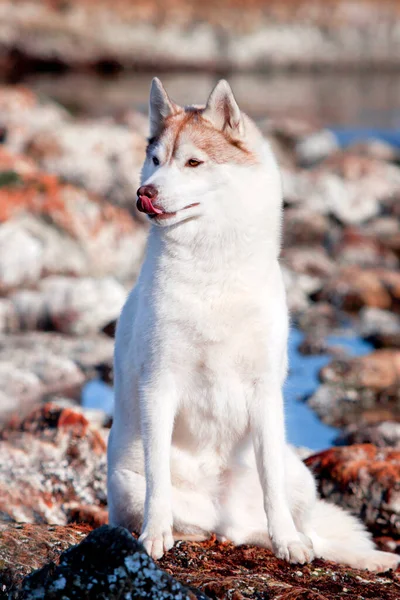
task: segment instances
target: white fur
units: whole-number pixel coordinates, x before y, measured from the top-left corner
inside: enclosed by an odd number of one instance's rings
[[[117,328],[115,355],[115,415],[109,442],[108,494],[110,522],[141,531],[141,540],[149,553],[156,559],[173,545],[174,536],[218,534],[238,544],[248,542],[271,547],[277,556],[296,563],[310,562],[315,555],[365,569],[383,570],[397,566],[397,556],[376,551],[361,523],[338,508],[317,499],[313,476],[285,443],[284,416],[282,393],[287,361],[288,311],[279,263],[282,198],[280,175],[270,148],[247,117],[241,115],[240,131],[258,157],[260,165],[215,164],[184,136],[173,159],[166,161],[162,144],[157,149],[160,165],[155,167],[148,156],[143,169],[142,183],[156,185],[162,209],[177,215],[151,225],[146,255],[140,276],[124,307]],[[168,112],[170,99],[157,81],[150,109],[153,130]],[[227,106],[237,120],[238,108],[225,81],[213,93],[220,104],[228,98]],[[184,166],[190,157],[205,161],[194,170]],[[213,110],[208,103],[207,118],[212,122]]]

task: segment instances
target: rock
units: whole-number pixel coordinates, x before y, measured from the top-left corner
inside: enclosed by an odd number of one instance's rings
[[[9,151],[28,154],[34,158],[41,168],[61,177],[66,181],[75,184],[104,197],[109,201],[135,209],[136,190],[139,186],[139,176],[145,153],[146,141],[143,124],[143,114],[134,116],[132,110],[124,122],[117,123],[111,119],[83,120],[74,119],[62,108],[48,100],[43,102],[31,91],[23,87],[1,86],[0,91],[0,127],[4,133],[4,142]]]
[[[77,400],[69,398],[54,396],[51,399],[51,404],[55,407],[62,409],[71,409],[75,412],[81,413],[94,428],[110,428],[112,422],[108,414],[100,408],[90,408],[80,405]]]
[[[366,356],[337,359],[321,369],[320,374],[321,381],[325,383],[339,384],[345,387],[349,387],[357,389],[369,389],[375,392],[380,392],[396,386],[400,377],[400,350],[392,350],[378,350]]]
[[[30,332],[25,334],[0,335],[0,421],[4,421],[7,415],[14,413],[24,414],[36,403],[48,396],[62,394],[71,397],[78,396],[84,383],[95,377],[105,364],[111,368],[113,353],[113,341],[104,335],[87,336],[83,339],[69,337],[53,333]]]
[[[290,269],[283,263],[282,268],[283,279],[285,285],[289,309],[295,313],[305,310],[310,305],[310,295],[320,290],[323,281],[318,277],[311,276],[307,274],[301,273],[299,274]]]
[[[43,170],[51,172],[76,185],[82,186],[89,191],[104,197],[116,204],[129,208],[133,213],[136,205],[136,191],[140,184],[140,171],[145,156],[146,140],[145,136],[125,126],[114,123],[110,120],[97,120],[90,121],[63,122],[60,126],[38,132],[26,146],[25,151],[36,160]]]
[[[307,308],[296,317],[296,325],[301,329],[314,335],[324,336],[336,329],[344,326],[349,325],[349,319],[347,315],[327,302],[315,302]]]
[[[285,563],[275,558],[268,550],[247,546],[233,547],[230,543],[221,544],[212,539],[207,542],[199,544],[179,543],[160,560],[160,566],[170,572],[179,580],[201,589],[209,598],[222,599],[232,598],[238,600],[245,598],[257,599],[266,598],[273,600],[338,600],[345,593],[347,599],[358,600],[358,595],[369,594],[371,598],[381,598],[387,600],[392,596],[394,600],[397,586],[392,586],[391,581],[397,581],[398,574],[390,574],[386,577],[377,577],[365,571],[359,571],[317,559],[308,565],[297,565],[290,567]]]
[[[358,229],[351,227],[346,227],[341,238],[334,246],[332,252],[333,257],[338,265],[356,265],[364,268],[377,267],[383,267],[389,269],[396,269],[400,263],[399,259],[393,251],[380,241]]]
[[[360,318],[359,331],[362,336],[379,348],[384,347],[393,347],[400,348],[400,316],[391,312],[377,308],[365,307],[360,312]]]
[[[0,514],[8,521],[22,521],[30,523],[65,524],[73,519],[78,507],[92,511],[91,520],[93,520],[93,510],[103,509],[103,523],[106,518],[106,460],[106,430],[94,428],[82,413],[70,408],[63,409],[48,403],[29,414],[25,419],[15,418],[7,423],[0,431],[0,446],[2,458],[0,473]]]
[[[378,448],[371,444],[362,444],[347,447],[333,448],[307,458],[305,462],[313,471],[316,476],[321,496],[348,509],[363,520],[375,535],[387,535],[397,538],[400,533],[400,451],[389,448]]]
[[[234,547],[229,543],[218,543],[214,537],[205,542],[199,543],[180,542],[160,560],[157,566],[144,554],[134,538],[124,530],[119,528],[103,527],[88,536],[84,541],[63,554],[58,566],[51,563],[25,579],[20,589],[19,599],[37,597],[62,598],[61,593],[68,591],[68,598],[117,598],[162,597],[156,586],[161,582],[181,581],[184,592],[174,598],[186,598],[192,592],[192,597],[211,598],[218,600],[230,598],[234,600],[267,598],[273,600],[339,600],[344,592],[349,600],[357,600],[362,597],[378,598],[382,600],[396,600],[399,573],[388,573],[382,576],[318,560],[308,565],[293,567],[274,557],[270,551],[249,546]],[[154,597],[148,588],[145,596],[140,594],[142,590],[132,587],[143,582],[142,574],[153,574],[152,583],[156,590]],[[126,559],[137,556],[136,567],[141,564],[152,565],[151,569],[142,572],[131,568],[134,562]],[[382,537],[382,544],[393,550],[391,539]],[[128,586],[127,596],[115,595],[124,585]],[[163,588],[164,596],[169,598],[167,588]],[[72,595],[78,587],[78,596]],[[70,526],[63,529],[68,533]],[[113,569],[118,569],[114,577]],[[64,582],[66,587],[59,589]],[[110,589],[113,583],[116,589]]]
[[[365,157],[355,156],[345,152],[340,152],[326,160],[315,168],[308,171],[283,169],[282,173],[285,200],[290,205],[298,205],[312,212],[333,216],[341,223],[347,225],[355,225],[367,222],[378,215],[381,203],[397,198],[400,193],[400,168],[396,166]]]
[[[24,285],[28,286],[38,280],[43,269],[42,247],[39,241],[27,231],[22,230],[13,223],[8,223],[0,227],[0,293],[4,294],[10,290]]]
[[[89,530],[89,526],[73,524],[67,527],[54,525],[14,523],[0,522],[0,590],[3,598],[13,598],[17,595],[16,591],[20,585],[24,577],[32,571],[41,567],[47,562],[56,561],[61,553],[72,545],[77,543],[84,539]]]
[[[21,165],[21,159],[0,147],[0,244],[3,250],[0,261],[0,290],[6,291],[27,284],[33,284],[44,275],[53,274],[100,277],[111,275],[122,281],[132,282],[137,274],[143,255],[146,233],[143,227],[134,221],[128,211],[115,207],[108,202],[72,185],[61,182],[56,176],[45,173],[31,165],[28,173]],[[4,173],[11,175],[1,184],[1,178]],[[15,251],[15,245],[22,245],[21,250]]]
[[[388,446],[400,449],[400,422],[392,421],[384,421],[379,423],[365,424],[352,424],[346,427],[342,433],[336,441],[337,444],[344,445],[371,443],[378,447],[384,447]]]
[[[300,207],[293,207],[285,209],[284,215],[283,247],[288,248],[294,246],[323,246],[327,239],[330,230],[333,226],[325,215],[315,213],[307,209]]]
[[[371,138],[366,140],[353,143],[348,146],[347,149],[350,153],[361,156],[365,156],[382,161],[397,163],[400,157],[400,153],[398,148],[389,143],[379,139],[375,139]]]
[[[339,149],[339,145],[335,134],[329,130],[323,129],[321,130],[303,137],[303,138],[296,143],[296,153],[299,165],[310,166],[315,164],[326,158]]]
[[[372,422],[395,419],[399,416],[400,398],[400,393],[397,387],[379,391],[365,388],[359,389],[341,384],[330,384],[324,383],[307,399],[307,403],[324,423],[337,427],[342,427],[361,420]]]
[[[9,299],[5,298],[0,298],[0,333],[16,332],[19,328],[19,320],[15,308],[14,304]]]
[[[338,346],[333,346],[328,343],[325,336],[318,333],[311,333],[306,336],[300,344],[298,348],[299,352],[304,355],[322,355],[329,354],[337,356],[340,356],[346,353],[344,349]]]
[[[357,266],[343,267],[335,274],[325,282],[323,288],[315,294],[315,299],[329,302],[341,309],[355,312],[366,306],[383,309],[394,310],[400,305],[400,272],[383,269],[363,269]]]
[[[282,262],[290,269],[296,273],[304,274],[314,278],[322,280],[331,276],[336,270],[336,265],[328,256],[323,248],[315,247],[300,247],[302,246],[283,249],[282,254]]]
[[[24,152],[28,141],[34,139],[37,134],[43,130],[51,130],[60,126],[63,122],[68,121],[70,117],[65,109],[55,103],[48,100],[45,102],[41,101],[36,94],[27,88],[20,86],[0,86],[0,126],[3,132],[4,141],[11,152],[16,153]],[[24,162],[25,166],[29,164],[29,159],[28,162]]]
[[[380,244],[394,253],[398,257],[400,257],[400,242],[399,219],[400,213],[396,216],[383,216],[375,219],[368,223],[365,231],[367,235],[378,240]]]
[[[127,293],[122,285],[110,277],[100,279],[53,276],[42,279],[37,292],[21,290],[9,297],[13,303],[21,325],[20,329],[50,329],[73,335],[85,335],[99,332],[110,323],[115,321],[118,317],[126,298]]]
[[[398,384],[400,372],[400,352],[393,350],[379,350],[365,356],[337,358],[320,370],[320,377],[323,383],[307,401],[309,405],[325,423],[340,427],[358,420],[362,417],[369,422],[400,417],[400,390]]]
[[[36,598],[63,599],[67,597],[71,599],[92,598],[92,599],[147,598],[157,600],[161,598],[166,600],[178,599],[193,600],[197,598],[206,600],[206,596],[181,584],[159,568],[147,554],[135,538],[126,530],[120,527],[103,526],[92,533],[78,545],[69,549],[61,555],[59,565],[50,564],[29,576],[24,580],[19,598]]]
[[[320,167],[320,174],[333,175],[341,178],[345,194],[341,197],[331,198],[330,209],[333,215],[343,223],[350,225],[367,221],[379,212],[379,203],[398,197],[400,190],[400,168],[383,161],[357,155],[348,150],[344,150],[337,153],[326,160]]]
[[[345,0],[334,3],[327,14],[324,6],[309,0],[299,2],[294,11],[292,4],[250,4],[228,1],[221,5],[188,5],[184,2],[166,4],[162,10],[156,2],[147,2],[145,8],[125,2],[116,4],[108,1],[93,6],[91,2],[70,1],[66,10],[63,4],[42,4],[33,12],[30,5],[4,0],[1,5],[1,20],[3,24],[0,35],[4,59],[10,62],[9,70],[13,73],[12,62],[16,63],[17,72],[32,61],[83,68],[98,65],[110,68],[128,67],[145,69],[156,63],[163,71],[170,69],[196,69],[226,71],[234,69],[243,71],[285,68],[306,69],[380,68],[393,69],[399,64],[400,47],[395,34],[399,19],[397,4],[372,2],[354,5]]]

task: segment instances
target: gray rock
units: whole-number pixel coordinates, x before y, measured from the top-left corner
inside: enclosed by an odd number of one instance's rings
[[[389,390],[377,392],[376,390],[366,388],[360,389],[347,385],[324,383],[307,399],[307,403],[317,414],[322,421],[327,424],[338,427],[342,427],[361,420],[374,419],[374,420],[385,419],[398,418],[399,414],[400,398],[399,391],[393,388]]]
[[[363,337],[368,339],[377,347],[395,347],[400,348],[400,317],[395,313],[377,308],[371,307],[364,307],[360,312],[360,320],[359,329],[360,333]]]
[[[289,204],[302,207],[314,212],[325,215],[332,214],[342,223],[348,225],[362,224],[377,216],[380,210],[380,204],[388,199],[396,198],[400,191],[400,167],[365,157],[361,157],[349,155],[343,152],[325,161],[315,168],[308,171],[303,170],[283,169],[282,173],[285,198]]]
[[[384,447],[388,446],[400,449],[400,422],[396,421],[384,421],[379,423],[372,423],[352,424],[346,427],[342,433],[335,441],[338,444],[346,445],[353,444],[358,444],[371,443],[378,447]]]
[[[136,202],[136,192],[140,182],[140,171],[145,155],[146,140],[144,135],[123,125],[117,124],[109,120],[99,120],[88,121],[64,121],[57,128],[45,129],[37,133],[27,146],[26,151],[38,161],[41,167],[50,172],[57,174],[66,180],[104,197],[116,204],[122,205],[134,210]]]
[[[40,282],[38,291],[19,291],[11,297],[21,324],[21,328],[33,329],[50,328],[64,333],[76,335],[86,335],[100,332],[106,325],[116,320],[119,315],[127,295],[125,288],[113,278],[109,277],[100,279],[53,276],[45,278]]]
[[[283,278],[286,290],[289,309],[295,313],[303,311],[310,305],[310,295],[317,291],[321,288],[322,282],[321,278],[308,275],[304,273],[297,273],[290,269],[283,263],[282,266],[282,270]]]
[[[106,365],[111,369],[113,350],[113,341],[105,335],[89,336],[82,338],[76,338],[54,333],[30,332],[24,334],[0,335],[0,392],[2,400],[0,404],[0,420],[4,420],[10,413],[25,413],[33,405],[49,395],[59,394],[76,397],[84,383],[96,376],[98,371]]]
[[[41,243],[33,236],[28,232],[21,229],[13,223],[7,223],[0,226],[0,293],[3,294],[15,288],[34,283],[39,279],[43,266],[43,249]]]
[[[295,148],[299,163],[305,166],[309,166],[318,162],[327,157],[339,149],[339,145],[335,134],[328,130],[324,129],[306,136],[298,141]]]
[[[50,600],[78,599],[115,600],[123,598],[127,600],[142,598],[157,600],[195,600],[195,598],[206,600],[206,596],[198,590],[192,590],[183,585],[161,570],[146,553],[140,543],[124,528],[105,525],[94,531],[78,545],[71,548],[62,554],[58,565],[51,563],[27,577],[23,582],[19,596],[20,600],[46,598]]]
[[[106,521],[106,441],[109,430],[104,430],[90,424],[82,412],[69,408],[62,408],[48,403],[31,412],[24,418],[15,417],[0,429],[0,450],[2,458],[0,469],[0,515],[8,521],[32,523],[64,524],[78,520],[70,514],[98,509],[97,523]]]

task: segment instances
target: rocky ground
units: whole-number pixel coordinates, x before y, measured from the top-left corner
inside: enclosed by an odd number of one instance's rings
[[[235,69],[260,71],[275,68],[295,68],[326,67],[330,68],[383,66],[389,68],[399,65],[399,41],[397,33],[400,16],[398,3],[388,0],[358,0],[331,0],[325,3],[314,0],[254,0],[250,3],[243,0],[226,0],[217,3],[207,0],[202,2],[166,0],[161,4],[153,0],[142,0],[135,2],[102,0],[98,2],[69,0],[61,2],[50,0],[27,0],[16,2],[12,0],[0,0],[0,49],[4,57],[4,68],[11,73],[37,64],[50,63],[60,68],[96,66],[110,70],[120,67],[152,67],[155,62],[159,68]]]
[[[107,522],[105,450],[110,421],[102,411],[83,409],[79,402],[83,386],[95,377],[112,380],[113,327],[127,292],[137,274],[144,251],[146,226],[135,212],[135,192],[145,144],[144,116],[131,112],[127,119],[76,119],[59,105],[41,100],[24,87],[7,86],[0,89],[0,415],[0,597],[72,598],[153,597],[178,597],[306,599],[357,598],[395,599],[400,596],[399,574],[373,575],[318,561],[303,568],[290,567],[263,550],[247,547],[235,548],[212,539],[201,544],[181,543],[155,566],[141,552],[132,538],[113,528],[96,530],[87,541],[60,558],[62,551],[82,541],[90,530]],[[320,385],[310,397],[298,399],[309,404],[324,422],[341,428],[339,446],[305,459],[316,474],[321,495],[353,511],[364,520],[383,549],[397,550],[400,537],[400,227],[400,157],[395,147],[371,141],[341,151],[330,133],[290,118],[260,122],[281,163],[285,193],[284,246],[282,261],[293,323],[306,334],[300,350],[307,354],[332,353],[332,360],[320,370]],[[350,330],[372,343],[375,349],[364,357],[352,357],[328,343],[325,336]],[[98,564],[89,559],[94,547],[98,547]],[[82,560],[87,567],[77,576],[77,564]],[[21,582],[35,568],[44,570]],[[159,567],[181,584],[161,573]]]

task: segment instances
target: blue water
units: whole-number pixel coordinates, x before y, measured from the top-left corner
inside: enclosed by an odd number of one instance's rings
[[[400,130],[371,128],[357,128],[353,129],[345,128],[332,128],[331,130],[334,134],[340,146],[345,147],[352,143],[374,139],[380,140],[390,144],[393,146],[400,148]]]
[[[284,388],[288,441],[296,446],[304,446],[317,451],[331,446],[340,431],[321,422],[313,411],[302,400],[314,392],[319,385],[318,378],[318,371],[332,359],[329,355],[305,356],[298,352],[298,347],[303,338],[303,334],[298,330],[292,329],[289,340],[289,362],[290,368],[288,378]],[[113,411],[114,396],[112,387],[99,380],[92,380],[84,387],[81,400],[84,407],[103,409],[107,414],[112,415]],[[360,356],[371,351],[372,346],[356,336],[349,330],[348,334],[341,336],[330,336],[326,339],[329,345],[342,346],[348,354]]]
[[[104,410],[109,416],[113,416],[114,400],[114,395],[113,388],[98,379],[93,379],[86,384],[82,390],[81,401],[82,406],[86,408],[95,408]]]
[[[338,429],[327,425],[321,422],[314,411],[306,404],[302,400],[313,393],[319,385],[318,376],[319,370],[333,359],[328,355],[304,356],[298,352],[298,347],[304,336],[300,331],[293,329],[289,339],[289,374],[284,389],[287,435],[289,442],[296,446],[304,446],[316,451],[330,447],[339,433]],[[371,345],[355,335],[350,330],[341,336],[327,336],[327,343],[332,346],[341,346],[349,355],[356,356],[367,354],[373,349]]]

